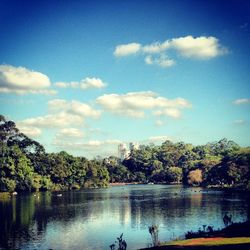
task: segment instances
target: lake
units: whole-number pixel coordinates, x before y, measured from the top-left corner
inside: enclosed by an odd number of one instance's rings
[[[223,215],[227,212],[232,214],[234,222],[244,221],[250,217],[249,204],[250,199],[249,194],[245,193],[224,191],[218,191],[199,188],[186,188],[176,185],[129,185],[112,187],[105,189],[98,189],[63,192],[61,197],[49,192],[30,194],[18,194],[17,196],[0,200],[0,249],[60,249],[83,250],[102,249],[107,249],[122,232],[130,250],[148,246],[151,242],[151,238],[147,228],[153,224],[159,226],[159,240],[164,241],[184,236],[185,232],[192,230],[196,231],[204,225],[212,225],[215,229],[223,227]]]

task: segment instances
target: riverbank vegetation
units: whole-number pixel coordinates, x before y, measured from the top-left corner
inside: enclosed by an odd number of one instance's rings
[[[64,151],[57,153],[47,153],[41,144],[31,139],[19,131],[14,122],[8,121],[2,116],[0,116],[0,191],[23,191],[56,190],[85,188],[102,187],[106,187],[111,183],[121,182],[126,183],[182,183],[188,185],[222,187],[246,189],[250,189],[250,174],[249,170],[250,162],[250,147],[241,147],[234,142],[226,139],[204,145],[196,146],[182,142],[174,143],[170,141],[166,141],[159,146],[153,145],[141,145],[138,150],[133,150],[127,158],[121,162],[117,157],[111,156],[105,159],[97,159],[89,160],[84,157],[75,157]]]
[[[145,250],[167,249],[169,250],[174,249],[189,249],[187,250],[196,249],[249,249],[250,241],[250,220],[245,222],[235,223],[231,223],[231,224],[222,229],[214,230],[209,229],[210,226],[203,225],[203,230],[199,229],[196,233],[191,231],[185,234],[185,240],[176,240],[169,242],[162,243],[158,242],[158,244],[153,244],[153,247],[149,248],[145,248]]]
[[[250,245],[250,237],[235,237],[231,238],[203,238],[187,240],[178,241],[169,243],[165,245],[149,248],[146,249],[148,250],[176,250],[180,249],[185,250],[236,250],[234,249],[241,250],[248,250]]]

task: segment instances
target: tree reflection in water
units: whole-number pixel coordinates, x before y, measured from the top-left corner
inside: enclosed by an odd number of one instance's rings
[[[106,189],[100,189],[64,192],[61,197],[49,192],[33,194],[22,194],[4,199],[0,199],[0,248],[9,249],[42,249],[46,248],[63,249],[78,249],[107,248],[115,236],[123,233],[129,248],[144,247],[151,241],[148,232],[148,227],[152,225],[159,225],[159,240],[169,240],[173,234],[177,237],[191,230],[196,230],[203,225],[213,225],[217,228],[223,226],[222,215],[229,211],[233,217],[233,221],[242,221],[249,217],[249,194],[217,191],[209,191],[199,188],[185,189],[180,186],[142,185],[114,187]]]

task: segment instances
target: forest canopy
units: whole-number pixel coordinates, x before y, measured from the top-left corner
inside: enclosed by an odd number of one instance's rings
[[[195,185],[225,187],[236,187],[246,189],[250,189],[249,173],[250,157],[250,147],[241,147],[233,141],[225,139],[203,145],[195,146],[190,143],[165,141],[161,146],[152,145],[141,145],[139,149],[135,149],[131,151],[129,156],[123,161],[114,156],[103,159],[98,159],[90,160],[84,157],[76,157],[71,155],[64,151],[57,153],[47,153],[42,145],[20,132],[13,121],[7,121],[4,116],[0,115],[0,191],[28,191],[51,190],[63,190],[85,188],[107,187],[111,183],[115,182],[164,183],[182,183],[188,185]]]

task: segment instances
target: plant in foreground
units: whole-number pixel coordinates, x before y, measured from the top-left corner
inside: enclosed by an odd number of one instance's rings
[[[123,235],[123,233],[119,236],[121,237],[117,237],[117,240],[119,241],[115,241],[115,243],[114,243],[109,246],[111,250],[125,250],[127,249],[127,245],[126,241],[122,239]],[[116,243],[119,243],[118,244],[118,248],[114,248],[116,247]]]
[[[159,245],[158,234],[159,230],[157,225],[153,225],[149,227],[149,232],[151,235],[153,246],[157,246]]]
[[[223,218],[223,220],[225,227],[226,227],[232,224],[233,223],[232,219],[232,215],[231,214],[229,215],[226,213]]]

